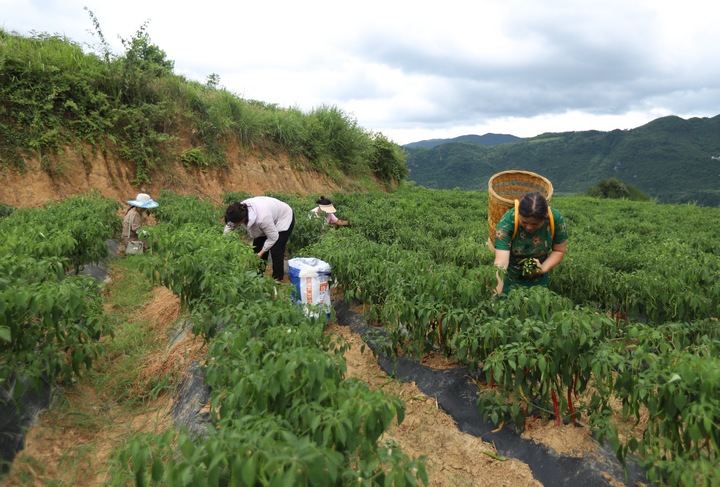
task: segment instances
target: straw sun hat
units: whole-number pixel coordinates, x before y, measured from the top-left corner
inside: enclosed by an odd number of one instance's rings
[[[319,205],[319,209],[324,212],[328,214],[335,213],[336,209],[335,208],[330,200],[324,197],[321,197],[320,199],[315,202]]]
[[[160,205],[155,201],[147,194],[143,193],[139,193],[134,200],[128,200],[127,202],[128,204],[136,207],[149,209],[156,208]]]

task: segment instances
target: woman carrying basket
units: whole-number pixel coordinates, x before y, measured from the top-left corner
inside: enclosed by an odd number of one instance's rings
[[[494,265],[506,272],[503,280],[498,271],[498,283],[495,291],[497,295],[506,294],[514,287],[529,287],[540,285],[547,287],[549,280],[549,271],[561,262],[565,254],[568,235],[563,217],[558,211],[550,208],[544,195],[539,192],[529,192],[524,195],[516,206],[518,215],[516,224],[516,209],[511,209],[504,214],[498,222],[494,241],[495,255]]]

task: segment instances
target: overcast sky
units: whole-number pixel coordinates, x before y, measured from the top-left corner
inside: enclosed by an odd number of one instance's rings
[[[434,138],[450,138],[467,134],[504,133],[526,138],[553,131],[632,129],[662,116],[711,117],[720,114],[720,5],[716,0],[449,0],[429,2],[425,0],[369,0],[350,2],[339,0],[195,0],[0,0],[0,28],[27,36],[32,31],[63,35],[80,44],[99,44],[86,6],[97,18],[104,36],[118,55],[124,52],[120,38],[130,39],[147,20],[149,37],[175,62],[175,73],[204,83],[212,73],[219,75],[221,86],[242,97],[308,111],[323,105],[335,105],[369,131],[380,132],[399,144]]]

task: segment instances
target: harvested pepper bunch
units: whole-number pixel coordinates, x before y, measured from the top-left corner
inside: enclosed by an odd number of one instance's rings
[[[530,276],[535,274],[542,269],[538,264],[534,258],[528,257],[520,260],[518,263],[521,267],[523,276]]]

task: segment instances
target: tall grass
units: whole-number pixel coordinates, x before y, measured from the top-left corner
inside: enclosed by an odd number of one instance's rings
[[[298,155],[303,153],[302,149],[304,141],[307,137],[306,121],[306,117],[301,111],[296,108],[286,109],[276,109],[257,111],[261,115],[263,126],[263,131],[268,137],[272,141],[278,145],[285,148],[293,154]]]

